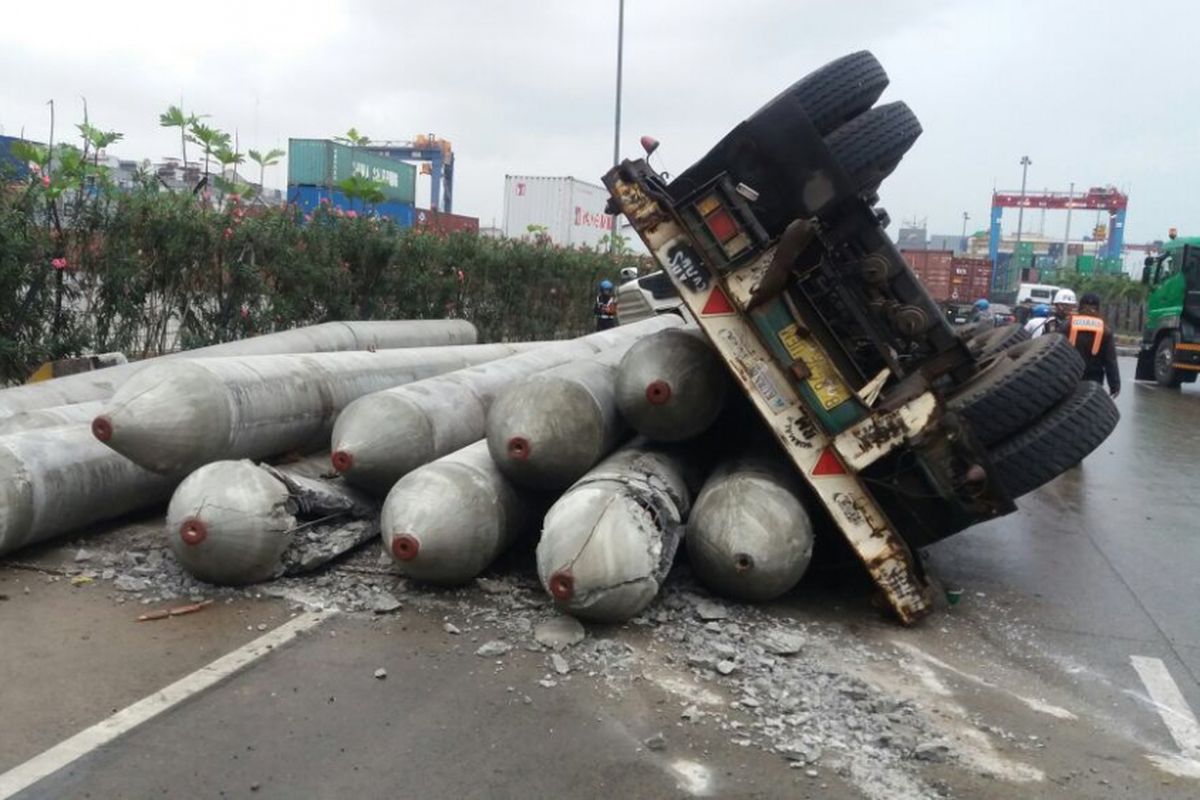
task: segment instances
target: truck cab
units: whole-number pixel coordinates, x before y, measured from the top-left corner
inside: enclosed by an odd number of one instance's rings
[[[1171,239],[1166,245],[1163,253],[1145,259],[1141,281],[1149,288],[1146,324],[1139,353],[1136,374],[1138,380],[1152,380],[1166,388],[1177,388],[1184,382],[1194,382],[1200,371],[1200,237]]]

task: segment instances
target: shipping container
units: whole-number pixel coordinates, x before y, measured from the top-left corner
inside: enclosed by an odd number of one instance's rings
[[[17,137],[0,135],[0,180],[25,180],[28,176],[28,163],[12,153],[12,146],[22,140]]]
[[[333,207],[345,211],[352,211],[357,214],[374,215],[390,219],[402,227],[409,227],[413,224],[414,208],[410,204],[388,201],[365,206],[361,200],[351,200],[338,190],[315,186],[289,186],[287,192],[287,201],[306,213],[311,213],[324,201]]]
[[[1096,257],[1092,255],[1079,255],[1076,260],[1076,271],[1081,274],[1092,274],[1095,270]]]
[[[478,218],[427,209],[415,209],[413,225],[415,228],[426,229],[441,233],[479,233],[479,222]]]
[[[614,217],[604,212],[609,196],[605,188],[568,177],[509,176],[505,177],[505,194],[502,225],[505,237],[518,238],[529,237],[542,232],[556,245],[594,247],[613,232]]]
[[[376,182],[389,202],[414,205],[417,166],[368,151],[327,140],[309,139],[289,139],[288,160],[288,185],[326,187],[331,188],[353,175],[358,175]]]

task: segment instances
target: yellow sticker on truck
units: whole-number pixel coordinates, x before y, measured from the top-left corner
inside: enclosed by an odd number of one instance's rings
[[[789,355],[794,359],[803,362],[811,373],[806,381],[823,408],[828,411],[845,402],[851,398],[851,393],[837,374],[833,366],[819,347],[807,337],[800,334],[797,325],[793,323],[779,330],[778,337]]]

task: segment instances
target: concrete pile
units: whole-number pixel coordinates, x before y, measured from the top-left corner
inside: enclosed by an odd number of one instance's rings
[[[167,501],[165,544],[186,573],[209,584],[240,586],[304,574],[371,541],[380,542],[394,573],[424,584],[461,585],[480,576],[523,537],[536,552],[537,577],[559,610],[585,619],[614,622],[640,615],[657,596],[681,548],[686,550],[697,578],[722,595],[751,602],[771,599],[791,589],[804,573],[812,553],[812,531],[794,474],[770,456],[769,442],[744,435],[745,404],[730,389],[730,377],[701,333],[673,314],[568,341],[481,345],[460,343],[474,332],[449,326],[435,335],[461,338],[457,344],[359,352],[256,354],[266,343],[244,342],[251,354],[214,357],[205,352],[154,360],[114,383],[112,396],[11,413],[0,426],[0,473],[6,476],[0,552]],[[740,442],[740,451],[726,451],[721,438]]]

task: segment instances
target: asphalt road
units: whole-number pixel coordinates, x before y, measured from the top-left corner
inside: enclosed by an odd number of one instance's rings
[[[928,565],[942,582],[964,588],[963,600],[914,629],[902,629],[880,616],[856,590],[806,589],[767,610],[781,618],[829,620],[886,656],[854,667],[874,684],[914,702],[964,747],[960,761],[921,766],[923,779],[949,797],[1200,797],[1200,772],[1186,720],[1165,706],[1159,663],[1190,709],[1200,709],[1200,615],[1197,611],[1200,525],[1192,485],[1200,394],[1194,386],[1175,393],[1132,383],[1132,361],[1125,360],[1119,429],[1079,468],[1020,501],[1020,512],[956,536],[927,550]],[[552,690],[539,687],[548,656],[518,649],[499,662],[473,653],[489,635],[450,637],[443,616],[408,608],[397,618],[335,616],[220,682],[79,757],[16,796],[23,797],[537,797],[555,795],[657,797],[882,797],[825,769],[810,777],[773,754],[731,743],[730,733],[711,725],[679,726],[679,703],[651,681],[620,692],[578,670]],[[0,708],[0,777],[70,735],[147,696],[295,616],[282,602],[251,597],[179,620],[134,625],[133,610],[29,571],[0,570]],[[639,630],[621,629],[605,633],[641,647]],[[666,732],[666,748],[652,750],[643,742],[658,731]]]

